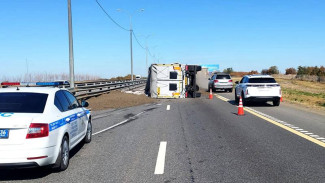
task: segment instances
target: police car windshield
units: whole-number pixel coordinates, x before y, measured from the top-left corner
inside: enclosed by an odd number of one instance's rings
[[[34,93],[22,93],[18,92],[20,93],[0,93],[0,112],[21,113],[43,113],[45,106],[47,100],[48,94]]]

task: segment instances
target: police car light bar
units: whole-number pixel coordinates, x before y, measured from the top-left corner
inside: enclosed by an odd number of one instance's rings
[[[20,85],[23,86],[35,86],[36,84],[36,82],[20,82]]]
[[[2,82],[1,85],[6,86],[56,86],[63,85],[63,82],[35,82],[37,83],[33,82]]]
[[[59,86],[61,83],[61,85],[64,83],[60,82],[37,82],[36,85],[39,86]]]
[[[15,86],[13,85],[17,86],[15,85],[20,85],[20,82],[2,82],[1,85],[10,86]]]

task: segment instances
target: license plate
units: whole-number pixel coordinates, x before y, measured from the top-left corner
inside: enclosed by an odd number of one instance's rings
[[[0,139],[7,139],[9,136],[9,130],[5,129],[0,129]]]

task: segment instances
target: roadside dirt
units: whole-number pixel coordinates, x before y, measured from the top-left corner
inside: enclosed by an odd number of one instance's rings
[[[125,93],[115,90],[117,91],[113,91],[108,94],[104,94],[97,97],[94,97],[87,100],[89,104],[89,108],[94,111],[109,109],[124,108],[128,107],[141,105],[151,103],[157,103],[158,101],[157,99],[153,99],[148,97],[144,95],[138,95]]]

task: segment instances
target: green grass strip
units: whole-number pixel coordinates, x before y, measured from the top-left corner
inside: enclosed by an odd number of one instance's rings
[[[292,95],[306,96],[317,97],[317,98],[321,98],[325,99],[325,93],[314,93],[302,91],[291,89],[286,88],[282,88],[282,89],[285,94]]]

